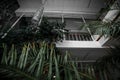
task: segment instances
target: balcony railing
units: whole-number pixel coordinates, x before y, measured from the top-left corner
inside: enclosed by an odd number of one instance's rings
[[[72,32],[65,34],[65,40],[76,41],[93,41],[90,34],[86,33],[76,32]]]

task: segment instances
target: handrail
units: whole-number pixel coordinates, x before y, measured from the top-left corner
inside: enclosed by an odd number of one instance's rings
[[[2,39],[6,37],[7,35],[18,22],[24,15],[23,13],[13,24],[7,31],[6,34],[5,32],[1,38]]]

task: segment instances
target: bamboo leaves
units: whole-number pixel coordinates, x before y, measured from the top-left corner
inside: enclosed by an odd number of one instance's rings
[[[81,80],[80,77],[79,73],[76,68],[73,62],[72,61],[72,66],[76,76],[77,80]]]
[[[6,66],[8,61],[7,56],[7,47],[4,43],[3,45],[3,49],[4,48],[3,54],[1,62],[2,64],[6,64]]]
[[[3,74],[7,76],[8,77],[12,77],[12,78],[16,77],[16,79],[21,78],[27,80],[41,80],[39,79],[48,80],[67,80],[65,79],[74,80],[81,80],[81,76],[85,75],[84,77],[86,76],[83,72],[83,74],[78,71],[78,66],[76,66],[73,62],[69,62],[70,57],[67,52],[63,57],[63,55],[57,54],[56,48],[55,48],[54,44],[48,44],[44,42],[43,43],[39,45],[40,44],[26,44],[22,47],[22,51],[20,51],[19,54],[17,48],[13,44],[10,50],[9,50],[5,44],[3,45],[4,51],[3,50],[3,55],[0,66],[0,74]]]
[[[61,80],[60,77],[59,67],[58,62],[56,58],[56,56],[54,56],[55,65],[55,69],[56,71],[55,72],[56,76],[56,80]]]
[[[17,66],[21,69],[24,69],[25,68],[27,63],[28,53],[30,48],[29,47],[29,43],[27,47],[26,44],[23,48],[22,52],[20,56],[19,61]]]

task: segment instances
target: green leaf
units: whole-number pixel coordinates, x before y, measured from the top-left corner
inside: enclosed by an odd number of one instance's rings
[[[56,77],[55,80],[60,80],[60,74],[59,69],[58,62],[56,58],[56,55],[55,55],[54,56],[55,65],[56,75],[55,73]],[[54,55],[55,53],[54,51]]]
[[[74,64],[74,62],[72,62],[72,66],[76,76],[77,80],[81,80],[79,73],[76,68]]]

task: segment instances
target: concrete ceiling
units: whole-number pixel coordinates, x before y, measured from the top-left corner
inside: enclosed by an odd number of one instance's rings
[[[85,17],[87,19],[96,19],[98,12],[102,9],[100,8],[104,8],[105,6],[103,0],[47,0],[47,1],[44,7],[45,7],[44,11],[44,15],[50,17],[61,17],[61,15],[64,15],[64,17],[69,18],[81,18],[81,16]],[[20,7],[16,12],[17,15],[21,15],[24,12],[26,16],[32,16],[35,12],[36,10],[40,8],[41,4],[44,0],[18,0],[18,1],[20,5]]]

